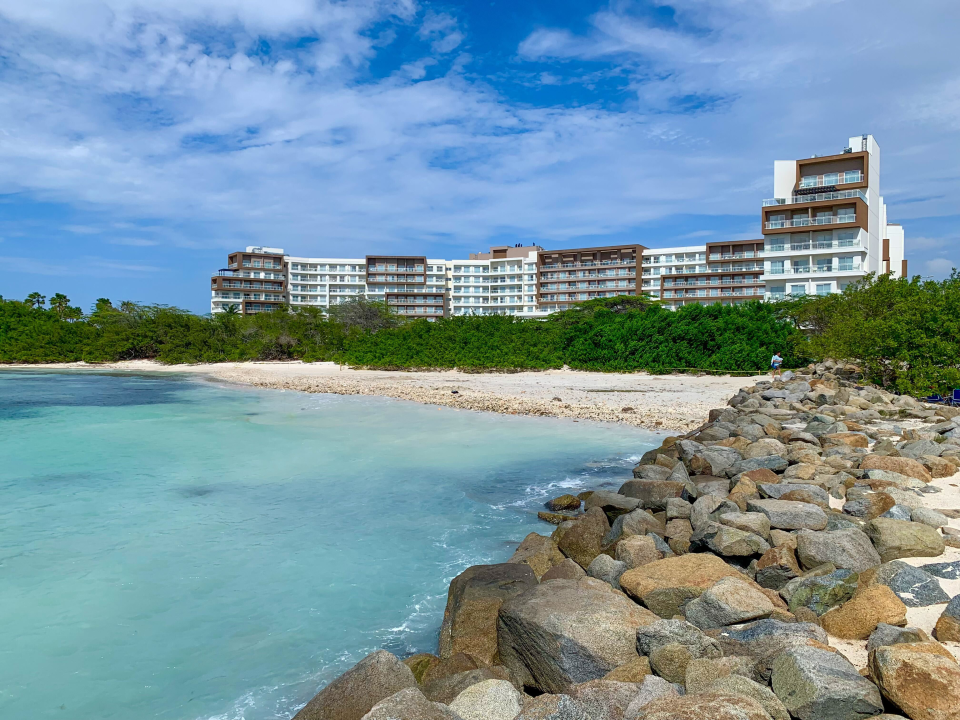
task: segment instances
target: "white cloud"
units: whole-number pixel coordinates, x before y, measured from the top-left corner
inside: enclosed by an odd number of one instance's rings
[[[936,257],[923,262],[922,266],[925,272],[922,274],[931,276],[935,279],[942,279],[948,277],[954,268],[959,265],[956,261],[941,257]]]
[[[608,74],[627,78],[634,99],[612,110],[600,103],[549,107],[510,100],[496,91],[495,78],[478,79],[466,72],[470,56],[452,52],[466,43],[458,18],[401,1],[251,0],[167,0],[145,3],[132,0],[6,0],[0,7],[0,47],[6,62],[0,73],[0,191],[111,213],[112,225],[126,225],[118,244],[139,244],[140,217],[162,226],[201,224],[213,232],[157,234],[163,243],[216,248],[258,242],[329,254],[395,246],[411,251],[419,241],[437,240],[472,249],[500,232],[558,242],[581,236],[618,232],[673,213],[757,214],[772,181],[772,160],[839,149],[851,134],[871,131],[884,147],[884,179],[891,220],[955,212],[959,179],[949,177],[960,163],[960,129],[950,96],[959,64],[949,50],[960,4],[939,0],[905,10],[895,1],[822,3],[677,0],[675,24],[656,26],[620,1],[592,17],[587,34],[554,27],[535,31],[521,43],[513,70],[565,86],[577,62],[606,63]],[[431,48],[420,57],[405,57],[385,78],[370,78],[369,61],[390,51],[400,25],[412,27]],[[319,39],[299,50],[285,49],[301,34]],[[253,51],[262,39],[279,48],[269,56]],[[932,198],[898,207],[897,196]],[[531,75],[524,61],[539,61]]]

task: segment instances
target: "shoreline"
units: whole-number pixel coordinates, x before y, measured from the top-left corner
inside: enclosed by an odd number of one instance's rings
[[[0,370],[76,370],[129,372],[182,373],[202,375],[217,380],[261,388],[344,395],[371,395],[472,411],[621,423],[653,431],[689,431],[702,425],[710,409],[724,405],[727,399],[742,387],[751,385],[766,376],[737,377],[709,375],[651,375],[644,373],[616,374],[563,370],[499,373],[467,373],[454,370],[420,371],[368,370],[339,367],[336,363],[249,362],[196,365],[166,365],[153,361],[138,360],[99,364],[59,363],[36,365],[0,365]]]

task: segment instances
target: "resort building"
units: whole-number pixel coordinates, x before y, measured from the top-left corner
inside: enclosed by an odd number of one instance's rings
[[[644,294],[673,309],[689,304],[736,303],[790,296],[837,293],[871,272],[907,276],[903,227],[887,222],[886,206],[880,193],[880,149],[872,135],[853,137],[840,153],[774,163],[773,198],[761,201],[761,238],[725,240],[696,246],[648,248],[640,244],[549,250],[536,246],[496,246],[462,260],[431,259],[425,256],[368,255],[361,258],[312,258],[289,256],[280,248],[254,247],[228,255],[228,265],[211,278],[211,312],[222,312],[232,305],[245,314],[272,310],[283,305],[326,308],[358,295],[385,302],[402,315],[432,320],[448,316],[502,314],[534,318],[570,308],[572,304],[596,298]]]

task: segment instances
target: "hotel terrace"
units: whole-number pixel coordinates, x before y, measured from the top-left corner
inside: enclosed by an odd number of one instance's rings
[[[872,135],[853,137],[840,153],[774,163],[773,197],[761,201],[761,238],[728,240],[694,246],[650,249],[641,244],[550,250],[537,246],[494,247],[463,260],[432,259],[425,256],[370,255],[352,258],[313,258],[289,256],[281,248],[253,247],[229,254],[227,266],[211,278],[211,312],[218,313],[232,305],[245,314],[272,310],[283,305],[326,308],[360,295],[387,303],[401,315],[432,319],[461,315],[505,314],[538,318],[588,299],[641,294],[661,300],[671,310],[688,303],[735,303],[808,294],[836,293],[871,272],[907,276],[903,228],[887,221],[886,206],[880,193],[880,149]]]

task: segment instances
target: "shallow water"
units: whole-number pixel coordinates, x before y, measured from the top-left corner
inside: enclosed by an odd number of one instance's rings
[[[383,399],[240,389],[184,377],[32,372],[0,372],[0,716],[7,720],[141,718],[289,718],[318,688],[372,650],[383,647],[399,654],[434,650],[449,580],[469,564],[505,561],[525,533],[551,531],[534,516],[545,498],[583,485],[620,484],[638,455],[656,443],[652,434],[628,427],[466,412]]]

